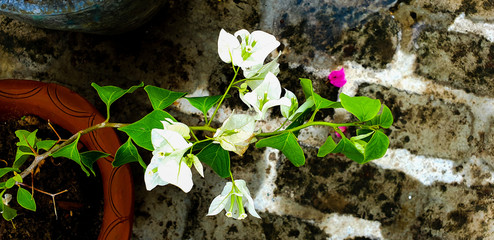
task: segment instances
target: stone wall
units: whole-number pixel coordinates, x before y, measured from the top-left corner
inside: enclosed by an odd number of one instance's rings
[[[246,180],[255,200],[256,208],[262,219],[250,218],[238,221],[220,215],[212,217],[206,216],[210,201],[221,191],[225,182],[206,167],[206,177],[194,176],[195,187],[187,194],[172,186],[157,188],[150,192],[145,191],[141,170],[135,165],[136,213],[133,239],[464,239],[494,239],[493,163],[494,121],[494,4],[487,0],[406,0],[402,1],[278,0],[169,0],[163,9],[149,22],[137,30],[117,36],[106,36],[38,29],[5,17],[0,17],[0,78],[18,78],[60,83],[83,95],[104,113],[104,107],[89,83],[127,87],[142,82],[178,91],[185,91],[195,96],[220,94],[233,75],[230,66],[221,62],[217,54],[217,36],[222,27],[230,33],[242,28],[252,31],[259,29],[272,33],[283,43],[279,78],[283,87],[294,90],[301,100],[298,77],[312,78],[317,93],[336,101],[339,92],[378,98],[392,110],[395,122],[388,132],[391,142],[389,151],[383,158],[361,166],[339,154],[317,159],[317,149],[331,132],[323,127],[304,130],[299,138],[307,157],[306,165],[296,168],[276,150],[250,148],[244,158],[232,156],[232,168],[237,178]],[[120,100],[112,106],[114,121],[128,122],[137,120],[151,110],[144,92]],[[201,121],[201,116],[182,101],[169,110],[181,121],[195,125]],[[341,90],[324,84],[328,72],[345,67],[348,83]],[[220,124],[231,111],[249,112],[235,92],[220,113],[216,125]],[[324,111],[317,117],[329,121],[346,121],[351,116],[341,111]],[[258,127],[268,129],[283,121],[276,112]],[[142,153],[145,158],[150,159],[149,153]]]

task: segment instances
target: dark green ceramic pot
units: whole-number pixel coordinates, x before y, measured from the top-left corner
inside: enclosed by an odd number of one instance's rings
[[[136,28],[151,18],[168,0],[61,0],[0,0],[0,14],[31,24],[38,27],[50,29],[74,31],[101,34],[116,34],[131,30]]]

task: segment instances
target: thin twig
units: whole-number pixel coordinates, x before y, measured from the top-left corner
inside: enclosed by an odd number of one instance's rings
[[[40,162],[48,157],[60,149],[70,144],[77,139],[78,135],[83,135],[98,129],[109,127],[113,128],[117,128],[126,126],[129,124],[114,123],[102,122],[102,123],[94,125],[86,129],[82,130],[81,130],[59,145],[57,145],[48,151],[40,155],[35,156],[34,160],[29,167],[28,167],[20,174],[22,178],[25,178]]]
[[[31,189],[32,187],[31,192],[31,194],[34,198],[34,174],[32,169],[31,174]]]
[[[58,133],[54,128],[51,123],[49,119],[48,121],[48,124],[49,126],[57,136],[58,138],[58,142],[57,140],[56,144],[60,142],[61,140],[62,142],[62,139]]]
[[[57,208],[56,210],[55,196],[59,195],[60,194],[64,193],[68,191],[68,189],[66,189],[60,192],[54,194],[43,191],[44,190],[37,189],[32,186],[26,185],[28,184],[20,183],[20,182],[16,184],[27,187],[30,187],[35,190],[41,193],[51,196],[54,209],[54,214],[55,212],[56,219],[58,219]]]

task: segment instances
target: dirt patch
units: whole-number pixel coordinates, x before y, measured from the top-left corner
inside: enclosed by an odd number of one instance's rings
[[[58,219],[55,215],[53,204],[50,196],[34,191],[34,197],[38,211],[34,212],[21,208],[15,200],[18,186],[15,186],[7,192],[12,195],[11,207],[17,210],[18,216],[11,222],[0,219],[0,239],[97,239],[101,226],[103,211],[103,193],[100,175],[87,177],[78,164],[69,159],[59,158],[55,159],[47,159],[41,166],[38,173],[34,175],[34,187],[50,193],[56,193],[67,189],[68,191],[55,197]],[[24,118],[0,123],[0,158],[7,160],[0,163],[0,167],[5,167],[6,161],[10,167],[14,159],[16,148],[15,144],[17,140],[14,131],[20,129],[31,131],[39,129],[37,136],[42,139],[58,139],[45,121],[33,116],[29,116]],[[64,138],[68,137],[70,134],[55,126],[58,133]],[[30,185],[32,180],[30,175],[23,180]],[[27,160],[24,167],[27,167],[31,160]],[[0,180],[5,181],[5,177]],[[5,175],[11,177],[11,174]]]

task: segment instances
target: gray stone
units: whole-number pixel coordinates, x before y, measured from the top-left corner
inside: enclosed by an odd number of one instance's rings
[[[379,99],[391,109],[394,119],[394,125],[389,129],[390,143],[392,148],[404,148],[415,154],[443,158],[462,160],[469,157],[475,151],[476,145],[467,139],[472,135],[473,127],[473,117],[469,107],[462,104],[453,104],[445,102],[440,99],[435,99],[433,96],[410,94],[405,91],[400,91],[394,88],[389,89],[378,85],[365,85],[359,87],[358,95],[361,95]]]

